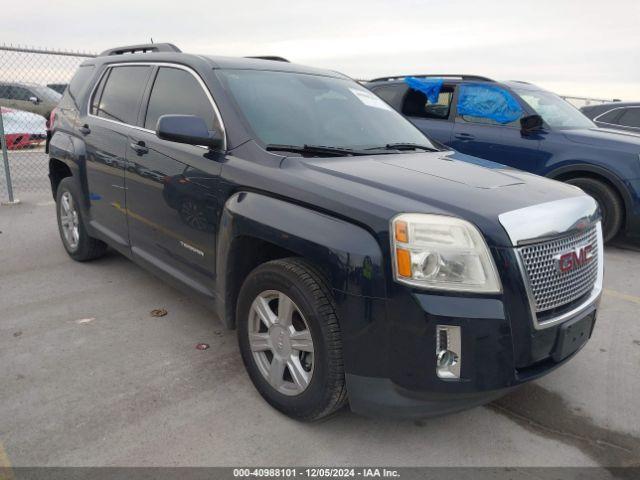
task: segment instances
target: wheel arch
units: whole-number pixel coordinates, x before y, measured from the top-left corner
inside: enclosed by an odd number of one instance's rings
[[[622,199],[623,207],[623,225],[627,226],[628,217],[627,212],[632,211],[632,200],[622,180],[616,175],[607,169],[593,165],[587,164],[574,164],[572,165],[558,168],[546,174],[547,177],[560,181],[565,181],[576,178],[583,177],[591,178],[602,182],[611,187],[616,194]]]
[[[58,187],[62,179],[73,176],[73,174],[68,164],[56,158],[49,158],[49,172],[48,176],[50,181],[52,194],[54,199],[56,198],[57,194]]]
[[[360,296],[385,297],[383,255],[375,238],[366,230],[351,223],[293,203],[253,192],[241,192],[235,194],[226,201],[222,214],[217,253],[217,294],[222,301],[218,303],[218,314],[228,328],[234,328],[237,296],[242,283],[250,271],[265,261],[292,256],[302,257],[316,265],[325,276],[329,285],[333,290]]]

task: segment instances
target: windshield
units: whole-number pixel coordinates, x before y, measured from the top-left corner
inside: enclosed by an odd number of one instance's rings
[[[415,144],[436,148],[421,132],[388,105],[368,90],[351,80],[287,72],[243,70],[222,70],[218,72],[230,93],[258,139],[268,145],[322,146],[358,150],[381,147],[392,144]]]
[[[61,99],[62,95],[54,90],[50,88],[42,86],[33,86],[29,88],[34,91],[40,100],[56,103]]]
[[[596,126],[576,108],[569,103],[558,96],[549,92],[538,90],[516,89],[516,91],[525,102],[540,115],[547,124],[552,128],[565,129],[572,129],[591,128]]]

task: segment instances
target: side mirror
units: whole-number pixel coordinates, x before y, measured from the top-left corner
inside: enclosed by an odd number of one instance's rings
[[[525,116],[520,119],[521,131],[524,133],[529,133],[537,131],[543,128],[543,120],[541,116],[535,114],[533,115]]]
[[[40,102],[39,98],[35,96],[31,96],[30,98],[29,96],[29,101],[34,104],[38,104]]]
[[[160,138],[169,141],[193,145],[205,146],[211,149],[219,149],[222,145],[222,139],[216,137],[214,133],[209,131],[205,121],[200,117],[192,115],[175,115],[162,115],[158,120],[156,131],[156,135]]]

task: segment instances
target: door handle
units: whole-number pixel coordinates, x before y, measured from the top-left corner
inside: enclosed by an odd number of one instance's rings
[[[459,133],[454,135],[456,139],[463,140],[461,141],[466,141],[475,140],[475,136],[467,133]]]
[[[130,146],[137,154],[137,155],[141,156],[147,153],[148,153],[149,149],[145,145],[144,141],[141,141],[137,142],[132,142],[131,141]]]
[[[84,126],[78,127],[78,130],[81,134],[86,136],[87,135],[91,133],[91,130],[87,124],[82,125]]]

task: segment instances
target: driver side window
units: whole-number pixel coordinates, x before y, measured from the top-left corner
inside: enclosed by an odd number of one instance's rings
[[[219,132],[221,131],[221,126],[208,97],[194,75],[185,70],[171,67],[160,67],[157,73],[149,100],[144,124],[144,128],[155,131],[158,120],[160,116],[169,114],[198,116],[204,120],[209,130]]]
[[[520,128],[520,118],[525,114],[516,99],[506,90],[495,85],[469,84],[462,84],[460,88],[457,105],[456,122],[463,122],[499,126],[506,126]]]

